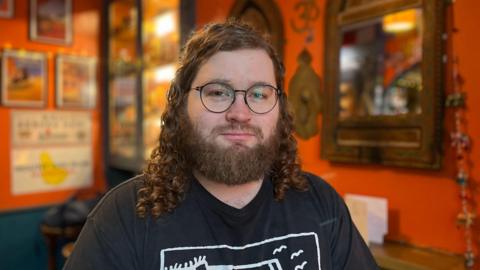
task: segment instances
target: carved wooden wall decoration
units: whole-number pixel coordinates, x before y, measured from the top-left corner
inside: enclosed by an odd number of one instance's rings
[[[260,31],[268,34],[272,43],[276,50],[280,58],[283,58],[284,38],[284,33],[282,16],[278,7],[274,0],[237,0],[230,12],[230,17],[237,18],[250,23]]]

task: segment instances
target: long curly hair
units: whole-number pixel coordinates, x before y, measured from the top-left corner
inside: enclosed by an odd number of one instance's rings
[[[140,217],[144,217],[149,213],[155,218],[174,209],[183,199],[191,178],[191,170],[188,166],[186,157],[187,151],[183,148],[181,136],[177,136],[182,129],[182,124],[178,117],[185,111],[186,101],[192,83],[200,67],[214,54],[221,51],[231,51],[241,49],[262,49],[266,51],[273,62],[277,86],[283,92],[279,97],[280,115],[277,129],[280,133],[279,154],[274,161],[271,170],[271,177],[274,188],[274,195],[277,200],[283,199],[287,189],[292,188],[299,190],[307,190],[307,184],[301,172],[297,154],[297,144],[292,132],[293,128],[292,117],[288,110],[287,99],[283,89],[284,69],[282,64],[268,40],[250,26],[242,22],[230,20],[224,23],[216,23],[208,24],[192,35],[183,48],[180,59],[180,63],[168,92],[168,102],[165,110],[161,117],[162,125],[158,146],[154,149],[144,172],[143,185],[139,190],[136,208],[137,213]]]

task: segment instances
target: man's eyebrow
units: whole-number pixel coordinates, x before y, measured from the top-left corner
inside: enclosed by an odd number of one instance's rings
[[[232,81],[227,79],[213,79],[201,84],[204,85],[214,83],[224,84],[229,86],[233,88]],[[268,82],[264,81],[256,81],[254,82],[249,84],[247,89],[250,88],[251,87],[259,85],[270,85],[275,87],[275,86]],[[242,90],[242,89],[240,89],[238,90]],[[243,89],[244,90],[247,90],[245,89]]]
[[[231,80],[225,79],[213,79],[211,80],[206,81],[208,82],[203,83],[203,85],[212,83],[216,83],[225,84],[231,86]]]

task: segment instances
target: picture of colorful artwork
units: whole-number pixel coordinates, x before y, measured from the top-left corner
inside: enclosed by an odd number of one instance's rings
[[[65,55],[59,55],[56,60],[56,103],[59,108],[94,108],[97,94],[96,85],[96,59],[92,58],[81,57]]]
[[[47,81],[46,58],[44,54],[31,52],[8,50],[3,51],[2,64],[2,83],[1,88],[2,104],[9,106],[43,107],[46,103]]]
[[[72,27],[71,4],[71,0],[31,0],[30,32],[30,38],[35,41],[60,44],[70,44],[72,41]]]
[[[0,0],[0,18],[11,18],[13,17],[13,13],[14,7],[13,8],[14,2],[13,0]]]

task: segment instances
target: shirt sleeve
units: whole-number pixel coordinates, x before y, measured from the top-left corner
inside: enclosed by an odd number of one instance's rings
[[[135,215],[134,206],[131,201],[134,200],[131,194],[134,190],[133,184],[127,184],[122,187],[114,189],[108,193],[104,197],[90,214],[78,238],[75,243],[73,251],[67,260],[63,270],[78,270],[137,269],[141,269],[139,256],[142,246],[134,236],[138,233]]]
[[[332,261],[333,269],[338,270],[372,270],[379,269],[369,249],[354,224],[347,207],[344,201],[338,193],[327,183],[323,180],[313,175],[307,174],[309,180],[319,202],[322,206],[323,211],[322,215],[327,215],[328,219],[335,221],[330,224],[329,233],[330,257]]]
[[[370,251],[353,222],[345,203],[341,197],[337,195],[338,213],[337,221],[333,230],[331,243],[332,249],[332,255],[335,267],[335,269],[350,270],[366,270],[379,269]]]

